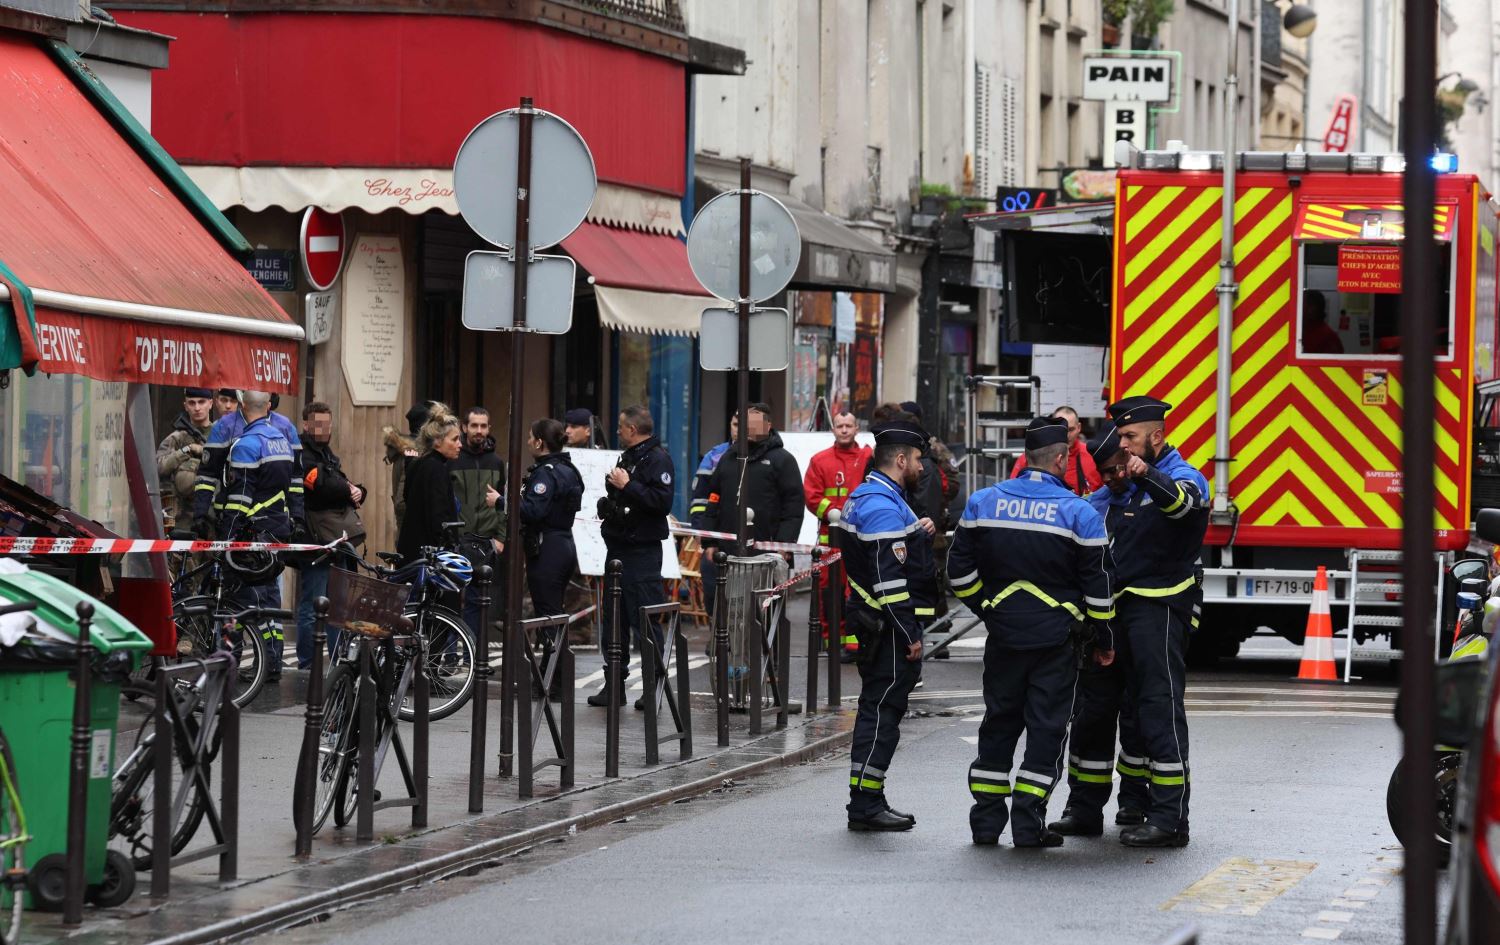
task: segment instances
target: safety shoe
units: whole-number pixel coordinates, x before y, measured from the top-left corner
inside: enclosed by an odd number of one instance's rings
[[[898,815],[890,810],[881,810],[869,816],[856,818],[852,816],[848,819],[848,829],[857,832],[896,832],[910,830],[915,825],[915,821],[911,817]]]
[[[596,693],[588,697],[587,704],[594,707],[606,707],[608,704],[608,692],[609,688],[607,684]],[[625,689],[623,683],[619,689],[619,693],[618,704],[623,706],[627,701]]]
[[[999,839],[999,834],[981,833],[974,833],[972,836],[972,844],[979,846],[994,846],[998,845]]]
[[[911,814],[894,809],[887,804],[886,809],[887,812],[901,818],[909,820],[914,824],[916,823],[916,818]]]
[[[1102,836],[1103,831],[1103,822],[1102,815],[1090,816],[1080,811],[1065,809],[1061,818],[1047,825],[1047,830],[1063,836],[1094,837]]]
[[[1189,834],[1185,831],[1168,831],[1150,824],[1145,824],[1129,828],[1121,832],[1120,838],[1123,845],[1131,847],[1157,848],[1176,847],[1186,847],[1189,842]]]
[[[1037,840],[1025,842],[1015,841],[1013,845],[1017,848],[1053,848],[1062,846],[1064,842],[1063,835],[1050,829],[1042,833]]]
[[[1118,810],[1115,819],[1116,826],[1137,826],[1146,823],[1146,816],[1144,812],[1132,809],[1124,808]]]

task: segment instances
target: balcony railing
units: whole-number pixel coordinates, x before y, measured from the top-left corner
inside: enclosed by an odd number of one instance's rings
[[[677,0],[573,0],[576,6],[592,9],[602,14],[629,19],[675,32],[686,32],[685,22]]]

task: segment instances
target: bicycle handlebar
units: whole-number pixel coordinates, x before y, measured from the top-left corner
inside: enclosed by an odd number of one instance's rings
[[[38,607],[36,601],[21,601],[0,606],[0,616],[21,612],[32,611]]]

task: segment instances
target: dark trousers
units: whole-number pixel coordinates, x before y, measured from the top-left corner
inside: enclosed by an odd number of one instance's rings
[[[920,675],[921,661],[908,661],[905,636],[884,621],[867,661],[859,664],[861,687],[852,739],[850,781],[850,798],[847,808],[850,818],[870,817],[887,807],[884,792],[887,772],[900,738],[900,724],[908,705],[908,698]]]
[[[1120,773],[1119,809],[1144,812],[1149,804],[1147,760],[1143,743],[1139,735],[1134,706],[1128,696],[1131,657],[1126,633],[1117,632],[1115,658],[1109,667],[1101,667],[1089,660],[1080,672],[1076,712],[1070,733],[1068,779],[1069,787],[1068,810],[1092,820],[1099,820],[1112,790],[1113,771]],[[1117,761],[1115,753],[1117,723],[1120,749]]]
[[[1149,762],[1150,795],[1147,822],[1166,831],[1187,831],[1190,784],[1188,731],[1184,708],[1185,660],[1189,624],[1201,591],[1196,589],[1167,598],[1146,597],[1126,592],[1117,600],[1116,636],[1122,628],[1130,650],[1128,697],[1135,706],[1139,739]]]
[[[969,786],[975,802],[969,816],[974,835],[999,835],[1011,818],[1013,841],[1019,845],[1037,844],[1045,830],[1047,800],[1061,773],[1065,735],[1075,698],[1077,674],[1076,654],[1069,643],[1042,649],[1013,649],[997,645],[998,636],[990,635],[985,647],[983,681],[986,714],[979,730],[978,757],[969,770]],[[1023,731],[1026,735],[1025,752],[1012,787],[1011,772],[1016,745]],[[1007,810],[1006,798],[1012,798],[1013,818]]]
[[[699,563],[699,570],[703,593],[704,606],[712,624],[716,601],[718,569],[713,557],[720,550],[715,547],[703,548]]]
[[[617,559],[622,562],[620,628],[629,630],[628,640],[632,640],[644,652],[638,608],[666,603],[666,597],[662,579],[663,552],[661,543],[635,545],[607,545],[607,561]],[[612,640],[613,602],[606,586],[601,617],[601,651],[606,657]],[[663,643],[662,632],[656,620],[651,620],[648,627],[652,644],[660,653]],[[628,663],[628,645],[622,641],[622,667]]]
[[[243,625],[245,633],[258,633],[265,645],[268,673],[277,674],[281,672],[283,664],[284,636],[282,625],[279,621],[267,618],[261,618]],[[281,609],[282,603],[279,583],[273,580],[263,584],[239,587],[230,597],[232,607],[237,611],[255,607],[270,609]]]
[[[538,554],[527,557],[527,586],[537,617],[552,616],[566,612],[564,600],[568,582],[577,565],[577,555],[571,534],[563,531],[549,531],[542,535]]]

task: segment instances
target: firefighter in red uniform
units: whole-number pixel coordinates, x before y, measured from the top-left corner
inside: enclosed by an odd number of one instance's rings
[[[810,461],[804,479],[804,494],[806,507],[819,520],[818,540],[821,545],[828,545],[828,514],[830,510],[842,510],[852,491],[861,483],[872,454],[871,448],[856,443],[858,425],[853,413],[840,413],[833,418],[834,445],[814,456]],[[858,646],[855,636],[845,627],[840,627],[840,640],[844,650],[844,662],[851,662]],[[827,588],[828,571],[820,572],[820,587]],[[847,598],[847,585],[841,591]]]

